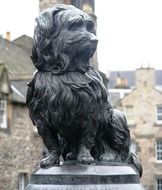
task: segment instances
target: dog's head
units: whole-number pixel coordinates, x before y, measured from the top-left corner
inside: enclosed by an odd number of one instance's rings
[[[89,15],[73,6],[69,5],[57,5],[48,9],[42,13],[40,15],[36,20],[37,24],[35,28],[33,40],[32,60],[37,69],[41,71],[50,71],[56,74],[60,74],[66,71],[73,71],[86,72],[89,67],[89,61],[96,49],[97,45],[97,40],[95,34],[95,26],[94,22]]]

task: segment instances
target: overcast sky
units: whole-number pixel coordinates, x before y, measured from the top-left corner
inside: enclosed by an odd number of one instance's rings
[[[100,68],[104,71],[107,69],[114,70],[121,70],[134,69],[141,66],[141,65],[145,66],[149,65],[158,69],[162,69],[162,0],[105,0],[106,6],[103,4],[101,4],[101,0],[96,0],[96,14],[98,17],[98,35],[100,42],[98,48],[98,55],[100,64]]]
[[[11,37],[12,39],[21,35],[25,33],[26,34],[32,36],[33,36],[33,28],[35,24],[35,18],[38,14],[39,10],[38,4],[38,0],[0,0],[0,34],[4,34],[6,31],[10,31],[11,33]]]
[[[157,69],[162,69],[162,0],[96,0],[95,12],[98,18],[98,30],[97,34],[99,39],[98,50],[98,54],[99,68],[105,73],[109,70],[130,70],[135,69],[141,66],[141,65],[145,66],[149,65]],[[32,37],[33,33],[34,23],[35,23],[34,19],[38,14],[38,0],[0,0],[0,34],[3,34],[7,31],[11,31],[11,37],[13,38],[25,33],[26,34]]]

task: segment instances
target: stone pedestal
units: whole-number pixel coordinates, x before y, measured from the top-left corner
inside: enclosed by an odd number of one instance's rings
[[[27,186],[26,190],[142,190],[142,186],[141,186],[139,181],[139,177],[135,170],[131,167],[126,165],[111,165],[103,163],[97,163],[93,165],[82,165],[71,163],[65,163],[64,165],[50,168],[48,169],[40,169],[40,168],[33,173],[30,180],[30,184]]]

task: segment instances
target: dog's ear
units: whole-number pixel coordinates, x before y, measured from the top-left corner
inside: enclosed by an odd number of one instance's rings
[[[39,17],[36,18],[36,22],[37,24],[35,27],[34,32],[33,43],[32,54],[31,58],[33,62],[33,63],[38,70],[42,70],[47,69],[44,67],[48,67],[47,64],[44,64],[44,58],[49,56],[45,55],[49,48],[50,43],[51,45],[52,38],[55,38],[59,33],[57,26],[56,27],[57,23],[56,18],[55,18],[58,13],[63,10],[62,6],[58,6],[56,7],[52,7],[45,11],[40,14]]]
[[[38,29],[39,27],[40,32],[41,32],[45,35],[50,35],[51,33],[55,33],[56,27],[57,24],[55,22],[56,18],[55,18],[57,14],[61,11],[65,10],[66,9],[63,4],[62,6],[61,4],[59,5],[50,7],[48,10],[46,10],[39,15],[40,16],[35,19],[36,21]],[[59,20],[58,20],[59,22],[61,21]]]
[[[55,15],[60,11],[57,9],[52,10],[48,9],[50,10],[44,12],[40,14],[40,16],[36,18],[37,27],[36,25],[36,27],[42,35],[47,36],[53,32],[55,28],[53,20],[53,16]]]

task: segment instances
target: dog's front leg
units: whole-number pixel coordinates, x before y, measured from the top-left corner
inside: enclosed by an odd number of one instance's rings
[[[58,137],[57,133],[55,133],[48,128],[43,126],[37,126],[38,132],[42,138],[43,141],[49,152],[49,155],[45,158],[41,160],[40,167],[43,168],[47,168],[55,165],[59,165],[59,158],[60,154],[59,147]]]
[[[85,126],[88,128],[84,128],[84,130],[82,132],[80,142],[78,157],[77,158],[80,163],[86,164],[90,164],[95,161],[94,160],[94,159],[91,154],[91,150],[93,145],[94,145],[94,141],[96,133],[96,129],[98,128],[94,128],[94,125],[89,125],[91,126]]]

